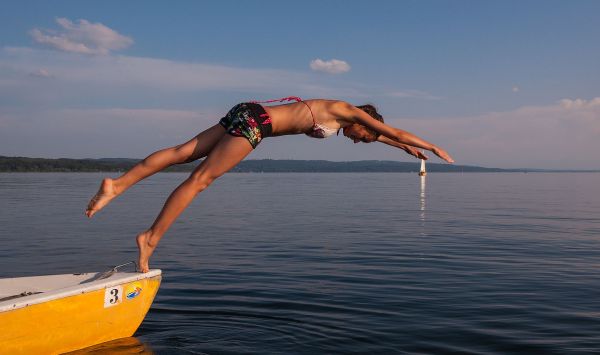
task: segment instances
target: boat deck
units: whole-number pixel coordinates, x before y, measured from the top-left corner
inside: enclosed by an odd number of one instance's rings
[[[155,276],[161,275],[161,269],[150,270],[148,273],[128,272],[115,272],[70,274],[24,277],[0,279],[0,312],[11,310],[55,299],[93,291],[100,289]]]

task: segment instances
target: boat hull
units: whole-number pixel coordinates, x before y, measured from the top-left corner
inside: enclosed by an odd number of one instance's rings
[[[13,354],[58,354],[83,348],[96,344],[120,338],[132,336],[143,320],[151,305],[160,285],[161,279],[161,275],[114,284],[93,291],[83,291],[78,294],[29,305],[0,313],[0,353]]]

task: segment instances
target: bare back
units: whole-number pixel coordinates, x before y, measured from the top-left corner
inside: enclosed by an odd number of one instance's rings
[[[270,106],[263,106],[271,118],[272,124],[272,131],[274,136],[301,134],[310,132],[314,123],[321,124],[336,130],[352,123],[333,114],[333,105],[341,102],[336,100],[328,100],[317,99],[313,100],[309,100],[289,104]]]

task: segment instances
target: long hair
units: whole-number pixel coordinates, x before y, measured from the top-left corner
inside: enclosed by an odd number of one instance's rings
[[[375,119],[383,123],[384,123],[384,119],[383,116],[378,113],[376,107],[370,104],[365,104],[367,105],[355,106],[358,108],[362,110],[368,114]],[[380,134],[372,129],[368,127],[365,127],[368,132],[372,134],[377,138]]]

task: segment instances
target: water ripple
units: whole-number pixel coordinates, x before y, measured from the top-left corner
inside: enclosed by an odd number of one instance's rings
[[[412,174],[227,174],[197,199],[168,232],[152,260],[152,266],[163,268],[163,283],[152,308],[134,337],[82,350],[78,354],[126,353],[161,354],[371,354],[508,353],[581,354],[600,353],[600,192],[596,174],[430,174],[425,185]],[[151,222],[171,188],[175,187],[185,174],[160,174],[134,187],[90,221],[81,215],[102,174],[0,174],[0,273],[5,277],[102,270],[136,257],[133,237]]]

